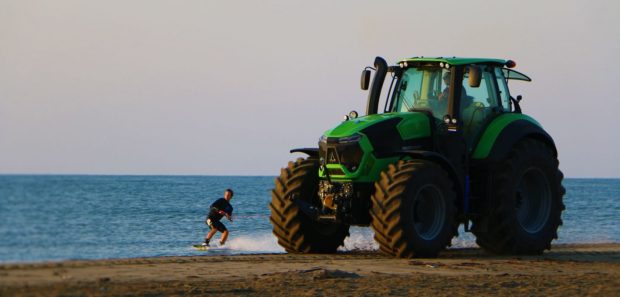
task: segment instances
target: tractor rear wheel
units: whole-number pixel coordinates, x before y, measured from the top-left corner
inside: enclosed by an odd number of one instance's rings
[[[275,179],[275,187],[272,191],[272,200],[269,206],[271,210],[270,220],[273,226],[273,232],[279,243],[289,253],[334,253],[339,246],[343,245],[344,240],[349,234],[349,225],[333,223],[323,223],[315,221],[302,212],[295,202],[296,199],[301,199],[313,205],[320,207],[320,200],[318,196],[318,172],[319,164],[317,159],[313,158],[304,159],[300,158],[293,162],[289,162],[287,168],[282,168],[280,176]]]
[[[514,147],[505,160],[500,163],[492,175],[493,184],[492,195],[493,201],[488,216],[474,220],[474,227],[483,221],[487,226],[486,230],[474,228],[477,244],[490,252],[501,254],[541,254],[544,249],[550,249],[552,240],[558,238],[557,229],[562,224],[561,213],[564,209],[563,198],[565,190],[562,184],[563,174],[558,168],[559,162],[550,148],[542,142],[531,139],[527,139],[520,142]]]
[[[436,257],[440,251],[450,244],[451,240],[456,233],[458,225],[456,219],[456,196],[452,182],[448,175],[439,165],[429,161],[421,160],[402,160],[394,165],[389,165],[388,170],[381,173],[380,180],[375,183],[375,192],[372,196],[371,225],[375,233],[375,239],[379,244],[381,251],[389,255],[406,258],[415,257]]]

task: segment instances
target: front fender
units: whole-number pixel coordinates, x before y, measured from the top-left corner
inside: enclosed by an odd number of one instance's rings
[[[295,148],[297,149],[292,149],[291,148],[290,153],[297,153],[297,152],[306,154],[307,155],[310,157],[314,157],[319,158],[319,149],[317,148]]]
[[[465,183],[462,176],[458,172],[451,162],[444,156],[438,153],[432,151],[414,150],[405,150],[397,152],[404,156],[408,156],[414,159],[421,159],[425,160],[432,161],[440,165],[448,174],[451,179],[456,182],[455,187],[460,197],[463,197],[465,191],[464,186]]]

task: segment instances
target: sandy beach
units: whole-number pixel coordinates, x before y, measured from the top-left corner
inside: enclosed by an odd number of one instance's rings
[[[541,256],[492,256],[478,249],[455,249],[446,251],[437,259],[394,259],[372,252],[353,252],[328,255],[268,254],[221,256],[200,256],[143,258],[0,265],[0,296],[113,296],[117,295],[154,296],[180,295],[191,296],[379,296],[396,295],[470,296],[474,294],[505,296],[618,296],[620,291],[620,244],[581,244],[577,245],[558,245]]]

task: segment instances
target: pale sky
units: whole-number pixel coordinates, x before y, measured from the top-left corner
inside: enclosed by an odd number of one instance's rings
[[[351,109],[364,113],[367,94],[359,89],[359,74],[378,54],[391,63],[410,56],[457,56],[515,59],[518,70],[532,76],[533,83],[512,83],[512,94],[523,94],[523,111],[539,120],[556,141],[562,169],[568,177],[620,177],[620,107],[618,59],[620,52],[620,1],[208,1],[0,1],[0,173],[127,174],[276,175],[286,162],[297,157],[288,153],[290,148],[315,146],[322,132],[338,124]]]

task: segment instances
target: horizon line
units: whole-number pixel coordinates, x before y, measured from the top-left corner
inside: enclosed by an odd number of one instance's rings
[[[115,173],[4,173],[0,172],[0,176],[143,176],[162,177],[164,176],[169,177],[173,176],[184,177],[275,177],[279,175],[259,174],[195,174],[173,173],[169,174],[155,173],[121,173],[123,174]],[[603,177],[581,176],[565,176],[564,179],[620,179],[620,177]]]

